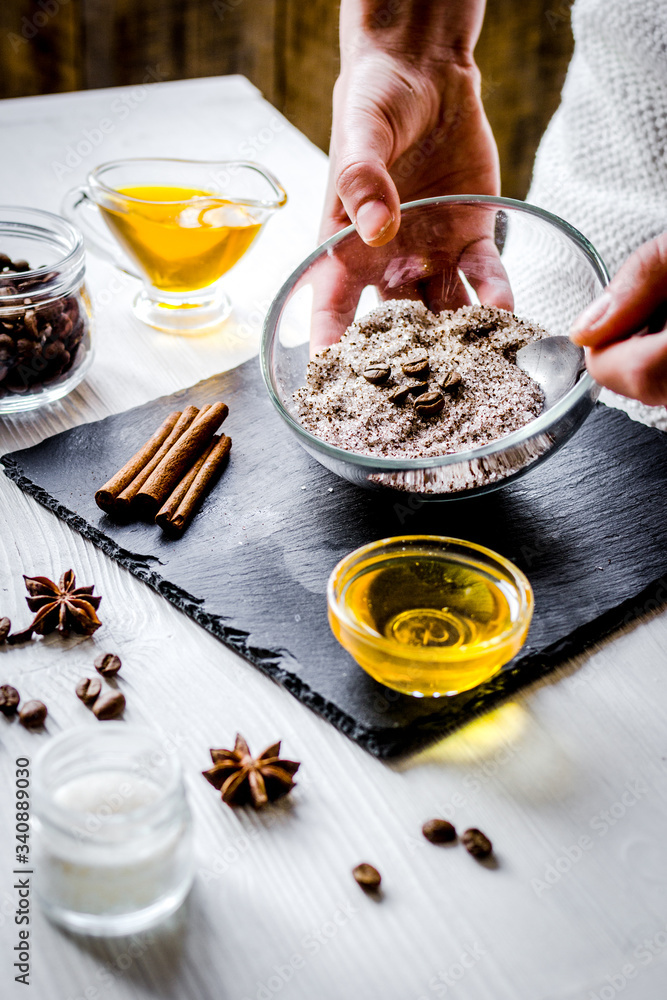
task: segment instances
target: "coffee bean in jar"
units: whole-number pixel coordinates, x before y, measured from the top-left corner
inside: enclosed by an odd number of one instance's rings
[[[29,409],[65,396],[84,377],[91,360],[91,319],[89,302],[84,283],[84,253],[82,237],[75,227],[56,215],[32,209],[0,207],[0,415]]]

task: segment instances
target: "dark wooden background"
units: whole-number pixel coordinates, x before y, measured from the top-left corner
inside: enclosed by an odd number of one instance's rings
[[[251,79],[271,102],[322,149],[328,149],[331,92],[338,68],[338,0],[0,0],[0,98],[239,72]],[[482,71],[485,105],[499,144],[505,195],[522,198],[528,189],[534,151],[551,114],[556,107],[572,45],[568,0],[488,0],[485,24],[476,55]]]

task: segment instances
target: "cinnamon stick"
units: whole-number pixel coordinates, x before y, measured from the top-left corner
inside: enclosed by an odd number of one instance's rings
[[[218,441],[219,437],[214,437],[202,455],[182,479],[155,517],[155,522],[162,527],[167,526],[178,508],[205,462]]]
[[[124,466],[101,487],[95,492],[95,501],[100,508],[107,512],[113,512],[116,499],[153,457],[170,435],[181,415],[181,411],[174,411],[168,415],[162,424],[151,437],[127,462]]]
[[[150,460],[116,498],[113,511],[116,515],[126,516],[130,510],[130,506],[139,492],[141,488],[161,462],[186,431],[198,418],[202,411],[194,406],[188,406],[180,415],[171,432]]]
[[[232,444],[231,438],[222,434],[216,441],[181,501],[175,513],[168,519],[162,519],[161,527],[170,533],[181,534],[199,505],[226,463]]]
[[[163,458],[138,492],[136,497],[137,503],[146,514],[154,516],[165,502],[190,467],[208,445],[213,435],[228,414],[227,404],[217,402],[193,423]]]
[[[204,404],[199,411],[198,415],[196,418],[195,422],[197,422],[206,415],[207,412],[210,411],[212,404]]]

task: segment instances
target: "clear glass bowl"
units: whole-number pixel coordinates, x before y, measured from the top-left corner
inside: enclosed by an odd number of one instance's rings
[[[414,535],[384,539],[360,547],[341,560],[329,578],[327,590],[329,622],[335,637],[365,671],[380,683],[408,695],[436,697],[459,694],[488,680],[515,656],[525,641],[532,617],[534,604],[532,589],[525,575],[511,562],[488,548],[458,539],[432,535]]]
[[[597,297],[609,280],[603,261],[584,236],[560,218],[522,202],[482,196],[453,196],[421,200],[402,206],[399,236],[382,248],[368,248],[351,226],[327,240],[293,272],[273,301],[265,322],[261,351],[261,365],[268,392],[277,411],[309,454],[336,474],[365,488],[402,490],[418,494],[425,500],[447,500],[502,487],[544,460],[569,439],[590,412],[601,390],[585,371],[574,386],[523,428],[482,447],[459,453],[421,459],[373,457],[335,447],[318,438],[301,425],[292,395],[305,382],[311,331],[320,345],[336,341],[353,320],[359,319],[384,300],[421,297],[434,310],[476,303],[511,307],[517,316],[539,323],[553,336],[565,336],[576,316]]]
[[[0,206],[0,415],[30,410],[63,397],[82,381],[92,361],[91,328],[92,324],[90,303],[84,283],[85,262],[83,240],[78,230],[59,216],[45,211],[22,207]],[[12,264],[20,264],[21,270],[12,270]]]

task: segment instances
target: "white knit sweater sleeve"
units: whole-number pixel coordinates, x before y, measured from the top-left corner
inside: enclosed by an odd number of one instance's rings
[[[667,230],[667,0],[576,0],[571,14],[576,47],[564,84],[560,106],[552,119],[538,149],[528,201],[561,216],[582,232],[597,248],[612,274],[638,245]],[[646,408],[605,393],[605,401],[627,408],[631,415],[667,429],[666,408]]]

